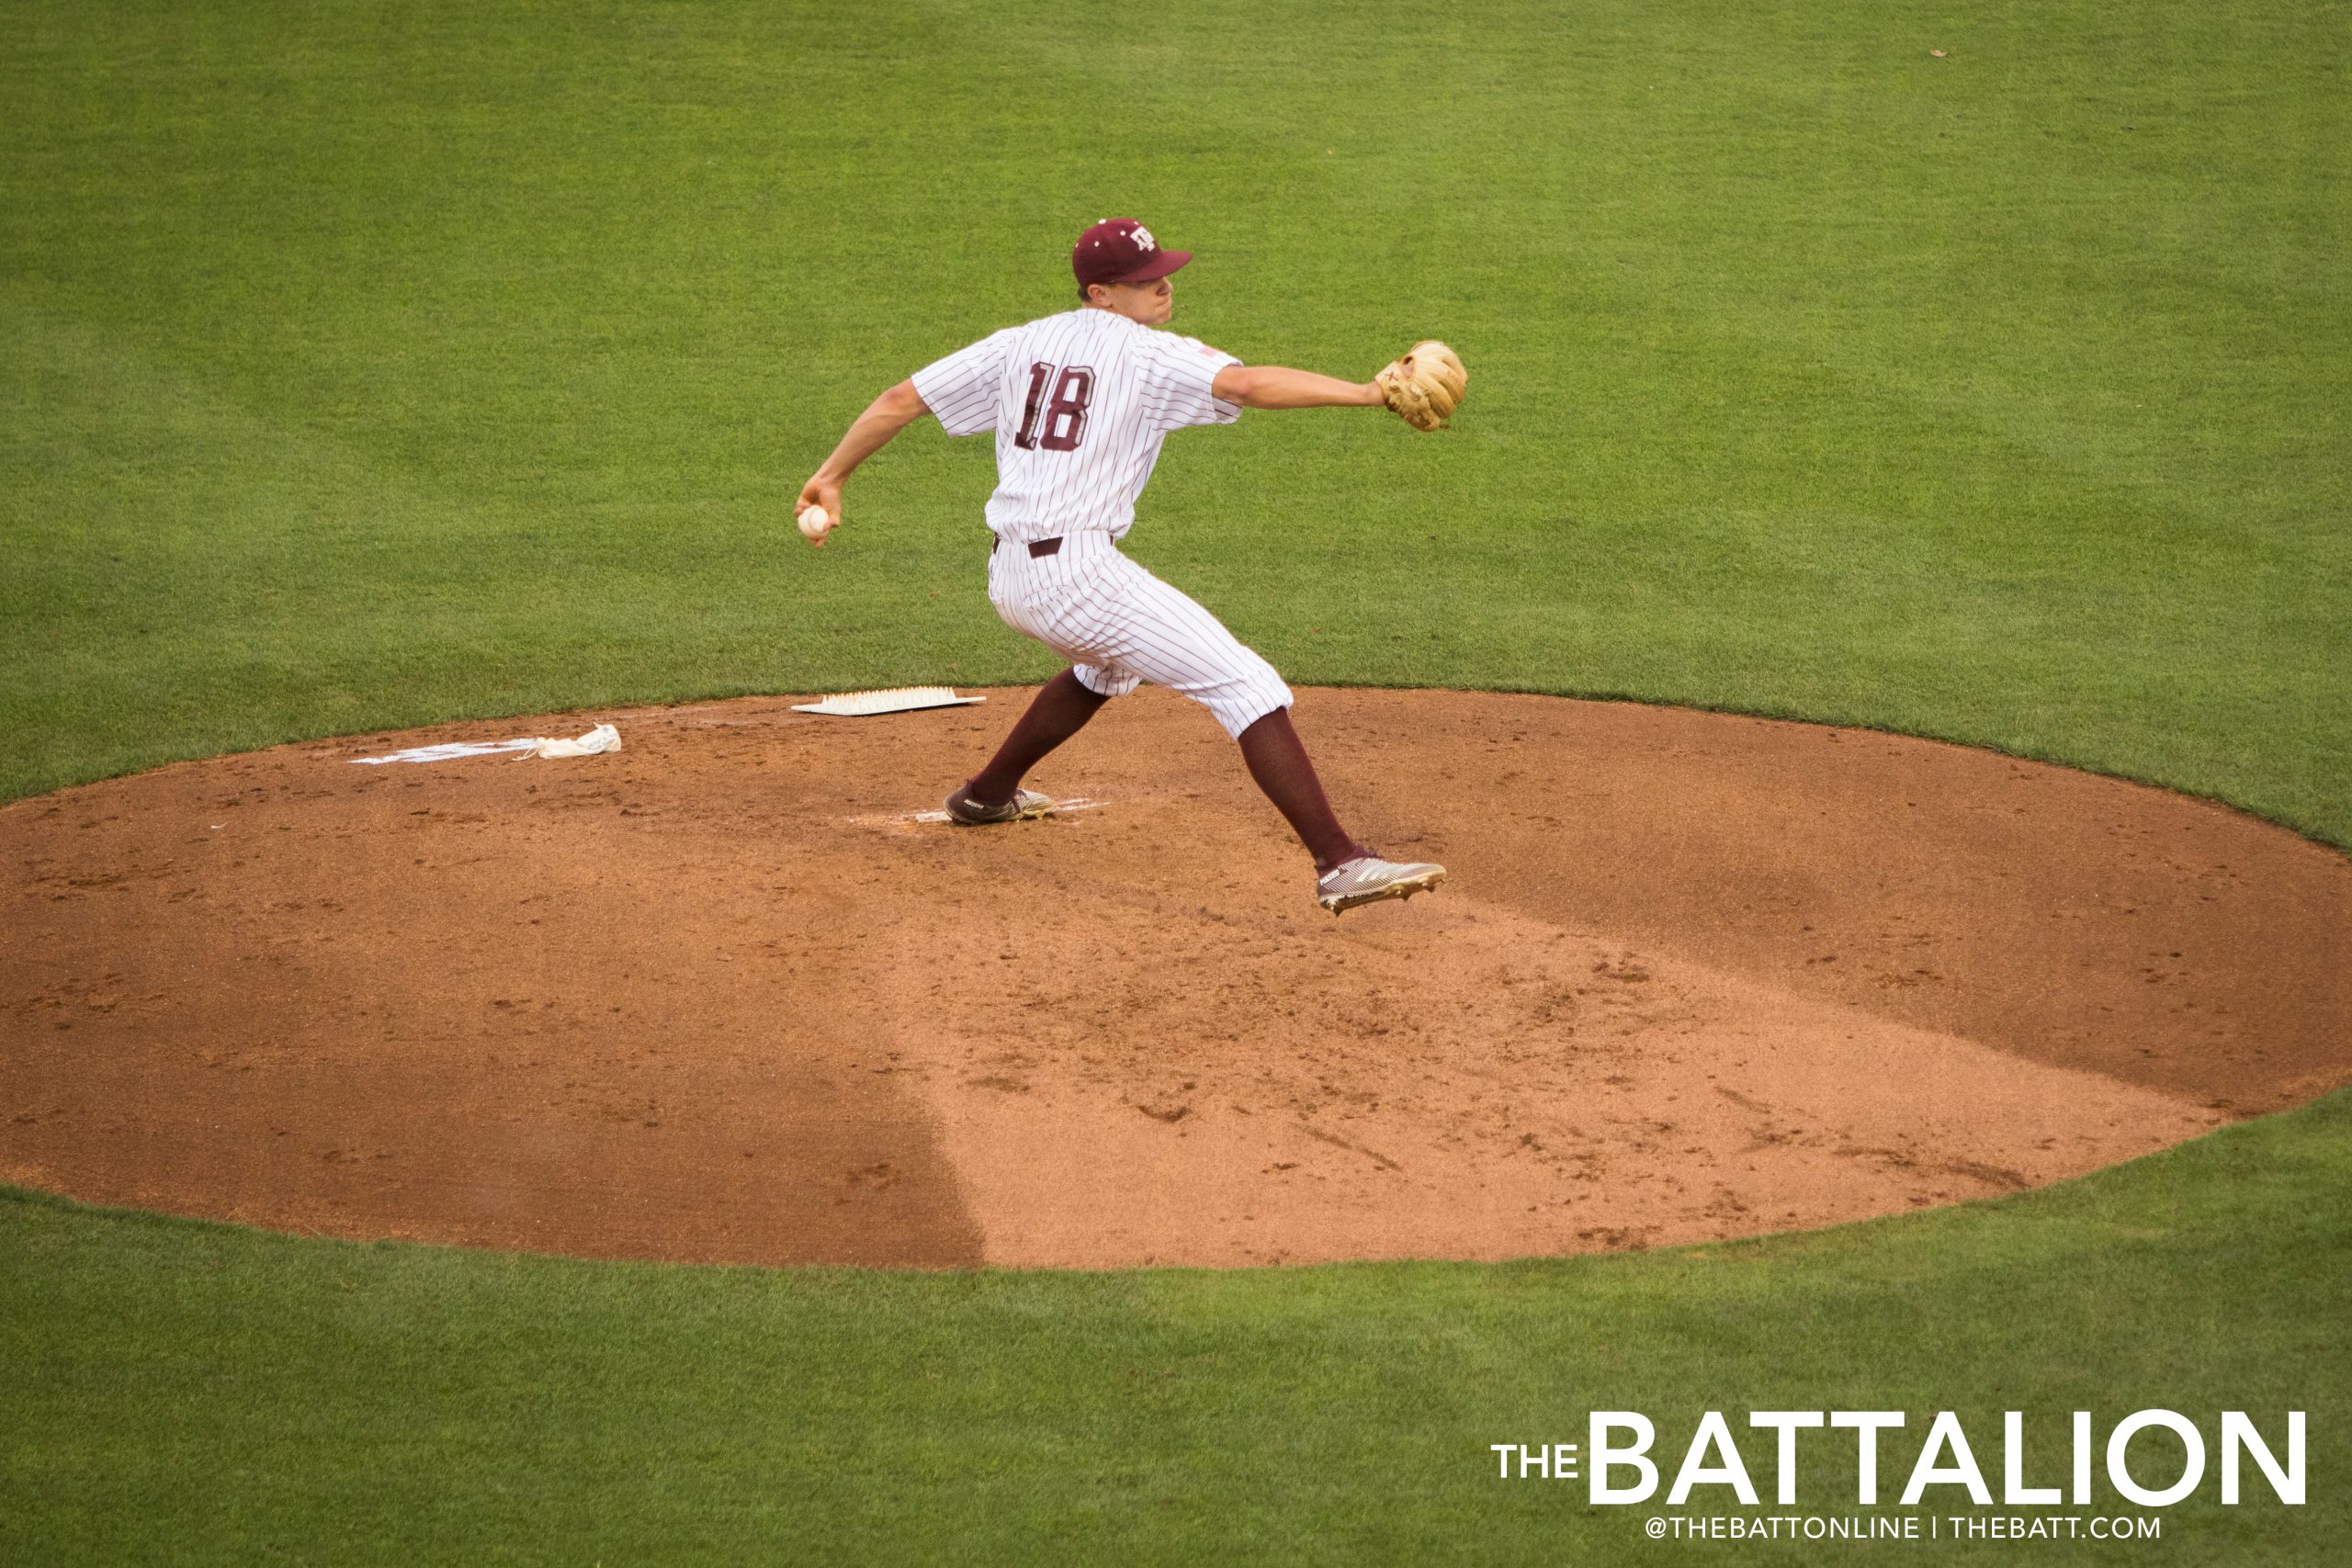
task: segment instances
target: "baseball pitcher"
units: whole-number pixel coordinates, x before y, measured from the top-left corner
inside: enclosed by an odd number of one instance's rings
[[[1072,250],[1079,308],[996,333],[920,370],[874,400],[801,491],[796,511],[803,532],[818,546],[842,519],[842,488],[857,467],[916,418],[930,412],[951,436],[994,432],[999,481],[985,508],[992,542],[989,596],[1003,620],[1071,661],[1034,700],[986,767],[946,799],[951,821],[975,827],[1050,815],[1056,802],[1020,783],[1040,760],[1080,730],[1104,703],[1150,680],[1201,702],[1238,743],[1250,772],[1314,857],[1320,906],[1334,912],[1435,886],[1446,874],[1442,865],[1387,862],[1340,826],[1289,716],[1292,694],[1275,670],[1194,601],[1135,563],[1118,549],[1168,433],[1186,426],[1233,423],[1243,410],[1383,405],[1422,430],[1438,429],[1462,400],[1467,378],[1459,360],[1442,343],[1424,342],[1364,384],[1281,367],[1247,367],[1235,356],[1170,331],[1173,275],[1191,253],[1163,249],[1139,221],[1113,218],[1088,228]]]

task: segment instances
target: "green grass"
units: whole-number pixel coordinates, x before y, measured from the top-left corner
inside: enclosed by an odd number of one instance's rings
[[[2352,1270],[2352,1092],[2030,1198],[1690,1252],[1499,1265],[1360,1265],[1263,1272],[886,1274],[616,1265],[314,1241],[85,1209],[28,1194],[0,1203],[0,1244],[22,1265],[0,1277],[1,1412],[22,1435],[1,1474],[19,1503],[0,1516],[0,1555],[13,1561],[264,1560],[332,1545],[334,1561],[1655,1561],[1638,1531],[1655,1506],[1589,1509],[1579,1485],[1499,1480],[1488,1442],[1581,1441],[1588,1407],[1654,1412],[1671,1471],[1702,1411],[1911,1411],[1910,1432],[1887,1438],[1881,1484],[1899,1492],[1933,1410],[1959,1410],[1996,1489],[2003,1410],[2030,1411],[2029,1481],[2064,1481],[2068,1410],[2094,1411],[2101,1432],[2147,1404],[2193,1413],[2211,1438],[2225,1407],[2279,1435],[2289,1407],[2310,1412],[2310,1506],[2286,1513],[2248,1472],[2251,1502],[2225,1510],[2213,1489],[2165,1513],[2163,1561],[2316,1562],[2352,1522],[2343,1487],[2352,1392],[2339,1376]],[[1852,1512],[1851,1438],[1815,1438],[1798,1455],[1803,1497],[1821,1512]],[[1743,1546],[1743,1560],[1806,1564],[1809,1549]],[[1771,1496],[1771,1447],[1749,1439],[1747,1459]],[[2092,1542],[2031,1561],[2106,1561]]]
[[[1413,683],[1616,695],[1875,725],[1993,745],[2223,797],[2337,846],[2352,845],[2351,110],[2343,5],[1279,6],[1234,3],[1148,10],[1037,6],[0,6],[0,800],[183,757],[413,722],[688,695],[1042,676],[1047,657],[994,622],[980,592],[986,446],[915,429],[861,474],[834,547],[806,551],[785,519],[796,486],[874,391],[990,327],[1064,306],[1069,236],[1104,212],[1134,212],[1201,258],[1179,278],[1178,326],[1251,358],[1361,375],[1431,332],[1470,361],[1472,398],[1445,437],[1351,412],[1265,416],[1171,440],[1133,545],[1303,682]],[[1600,1404],[1753,1407],[2312,1409],[2313,1506],[2174,1512],[2162,1561],[2324,1562],[2342,1531],[2346,1186],[2341,1100],[2061,1191],[1908,1222],[1660,1258],[1235,1275],[876,1277],[623,1269],[309,1244],[17,1201],[0,1222],[10,1370],[0,1451],[0,1558],[605,1557],[1065,1553],[1197,1561],[1302,1537],[1324,1559],[1655,1555],[1627,1522],[1481,1479],[1484,1448]]]
[[[1589,1407],[1653,1412],[1671,1469],[1705,1409],[1907,1409],[1912,1430],[1886,1438],[1881,1485],[1898,1493],[1935,1409],[1958,1409],[1996,1489],[2002,1410],[2028,1409],[2029,1481],[2064,1480],[2067,1411],[2094,1411],[2100,1432],[2149,1405],[2192,1412],[2212,1439],[2221,1408],[2245,1408],[2274,1437],[2290,1407],[2310,1411],[2311,1504],[2285,1511],[2247,1471],[2250,1503],[2222,1508],[2214,1491],[2163,1513],[2162,1562],[2316,1562],[2352,1523],[2342,1486],[2352,1393],[2339,1375],[2352,1251],[2352,1095],[2346,1094],[2047,1192],[1895,1221],[1639,1258],[1227,1272],[887,1274],[625,1266],[317,1241],[89,1210],[27,1194],[0,1203],[0,1239],[20,1266],[0,1277],[1,1412],[22,1435],[0,1479],[17,1495],[0,1520],[0,1556],[14,1561],[264,1560],[328,1546],[334,1562],[880,1560],[1198,1562],[1247,1557],[1318,1562],[1656,1561],[1640,1528],[1656,1507],[1589,1508],[1580,1485],[1498,1480],[1491,1442],[1581,1441]],[[1801,1450],[1802,1497],[1824,1513],[1854,1511],[1850,1437]],[[1743,1546],[1743,1561],[1807,1563],[1819,1548]],[[1769,1499],[1772,1453],[1750,1436],[1747,1458]],[[2102,1561],[2115,1547],[2087,1543],[2033,1561]]]
[[[1419,332],[1455,339],[1476,377],[1462,429],[1438,441],[1363,415],[1269,416],[1174,441],[1136,540],[1301,680],[1520,686],[1804,714],[1967,739],[2218,794],[2341,843],[2352,812],[2352,712],[2335,672],[2351,591],[2344,247],[2352,170],[2337,6],[1740,12],[1604,6],[1552,17],[1468,6],[1410,25],[1229,6],[1074,28],[1061,8],[567,8],[565,20],[475,5],[363,17],[307,6],[37,11],[13,18],[0,419],[11,565],[0,610],[6,794],[295,736],[576,702],[925,678],[1026,679],[1047,666],[982,606],[977,558],[986,446],[910,434],[852,490],[854,528],[820,558],[782,526],[787,496],[874,390],[995,323],[1062,307],[1070,215],[1132,209],[1202,255],[1182,281],[1179,325],[1251,356],[1363,374]],[[1453,112],[1385,112],[1434,92]]]

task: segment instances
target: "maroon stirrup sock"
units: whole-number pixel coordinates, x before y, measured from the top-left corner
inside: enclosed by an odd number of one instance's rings
[[[1023,777],[1042,759],[1078,732],[1109,699],[1084,686],[1071,669],[1065,669],[1041,689],[982,772],[967,783],[966,796],[981,805],[1000,805],[1012,799]]]
[[[1261,789],[1276,807],[1314,857],[1318,874],[1369,852],[1345,832],[1329,804],[1286,707],[1274,709],[1247,727],[1238,739],[1250,773]]]

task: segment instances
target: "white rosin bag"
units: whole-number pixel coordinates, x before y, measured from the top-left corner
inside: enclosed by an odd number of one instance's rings
[[[586,734],[576,739],[537,739],[530,754],[539,758],[556,759],[582,757],[617,751],[624,748],[615,725],[608,723],[599,725]]]

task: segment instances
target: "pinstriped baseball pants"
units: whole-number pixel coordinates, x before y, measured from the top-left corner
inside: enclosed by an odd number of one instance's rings
[[[1124,556],[1107,532],[1069,533],[1057,554],[1034,558],[1019,541],[1008,541],[989,558],[989,599],[1005,623],[1071,660],[1078,681],[1103,697],[1124,695],[1147,680],[1205,705],[1227,733],[1237,738],[1254,721],[1293,702],[1291,691],[1266,660],[1241,643],[1204,607]]]

